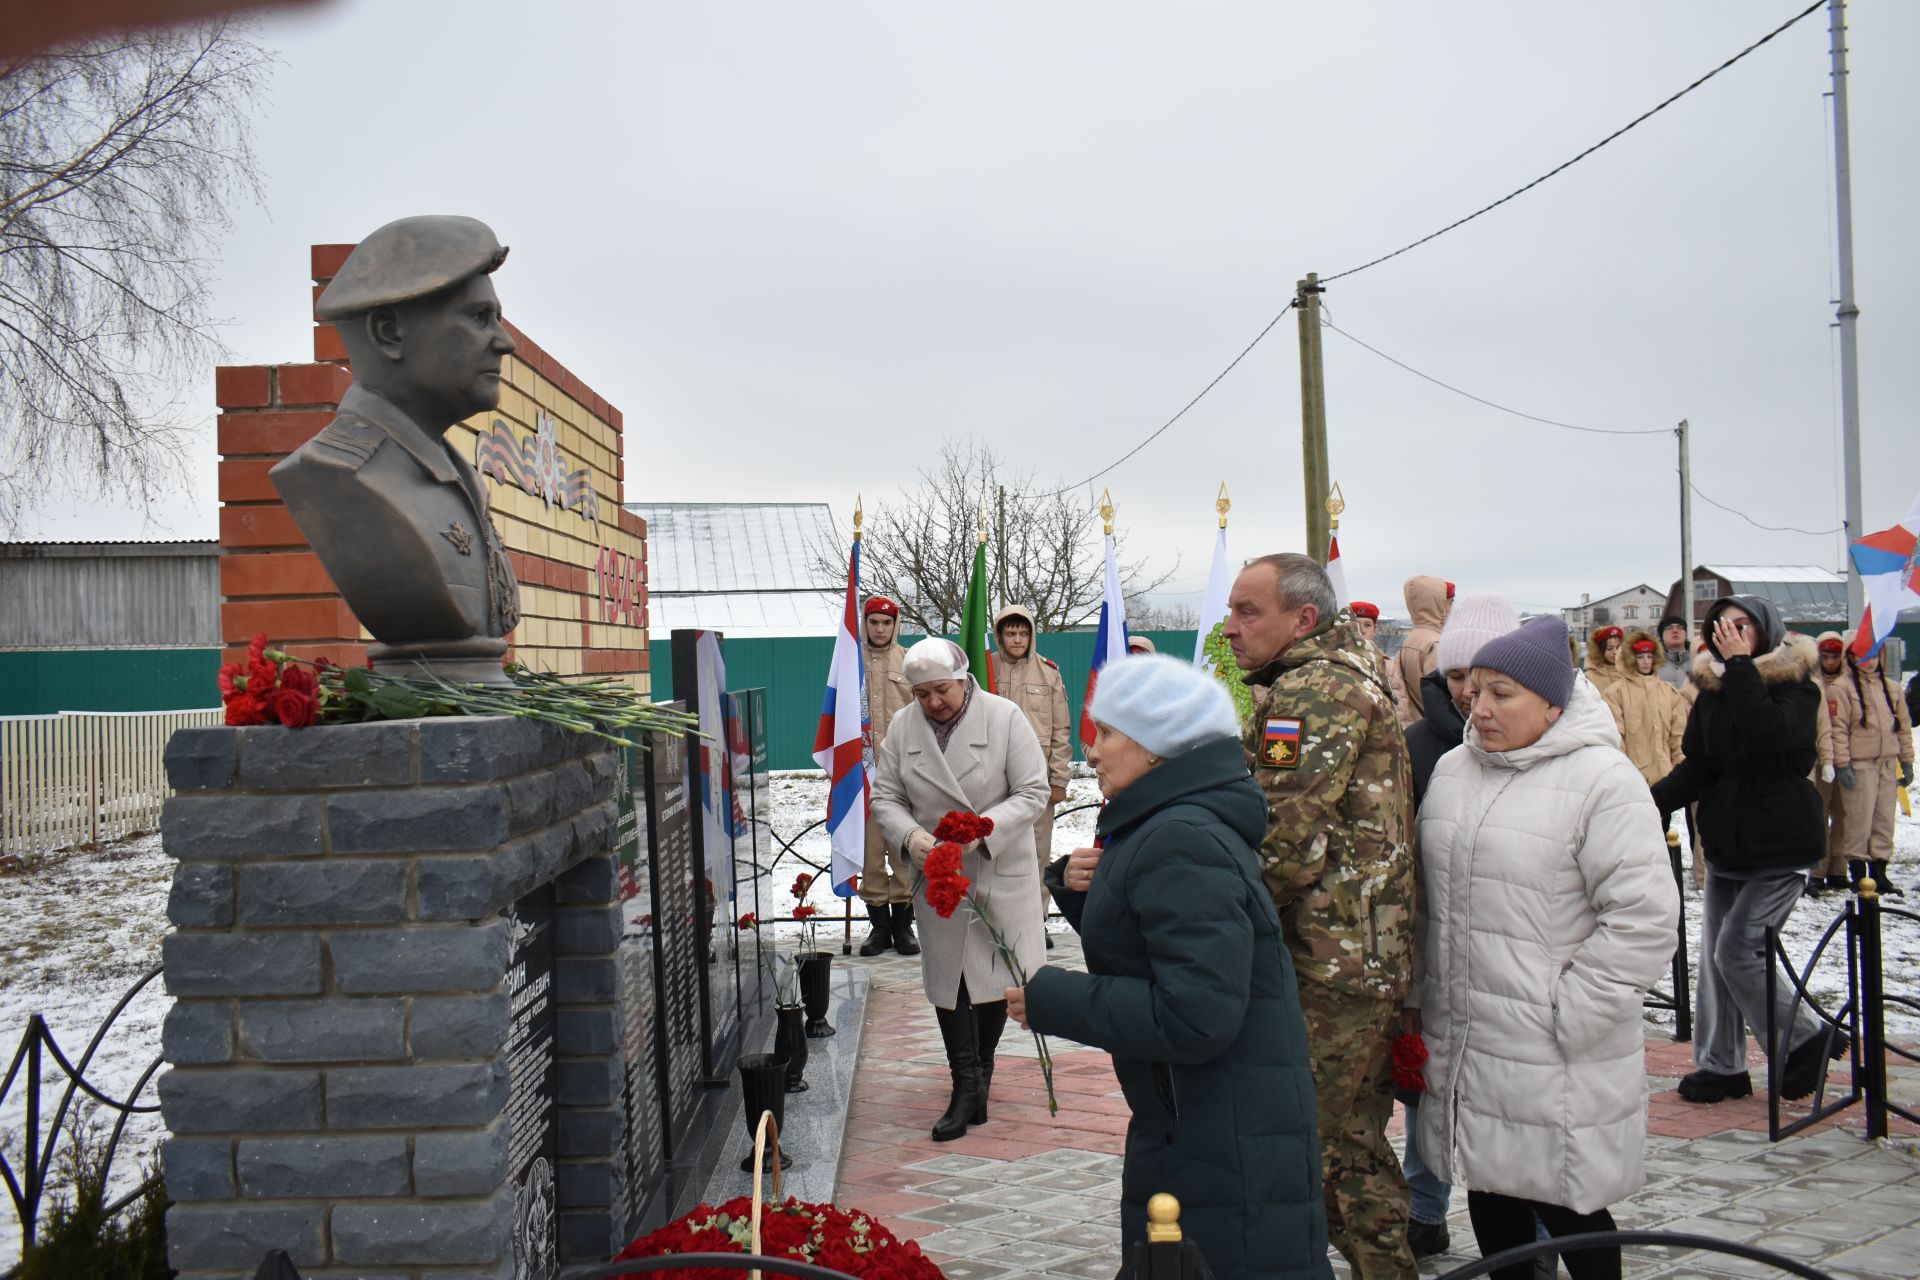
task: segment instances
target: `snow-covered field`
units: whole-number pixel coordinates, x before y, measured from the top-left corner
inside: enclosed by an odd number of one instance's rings
[[[49,858],[22,872],[0,873],[0,1050],[9,1062],[29,1017],[38,1011],[67,1055],[76,1060],[104,1017],[132,984],[158,962],[172,867],[156,835],[145,835],[96,852]],[[156,980],[124,1010],[87,1071],[90,1082],[111,1096],[123,1097],[158,1053],[160,1027],[169,1001]],[[824,775],[812,771],[772,774],[768,790],[774,834],[789,840],[823,816],[827,792]],[[1886,989],[1920,996],[1920,925],[1889,918],[1883,936]],[[1803,961],[1842,905],[1837,897],[1804,900],[1789,923],[1784,942],[1789,953]],[[794,903],[788,890],[803,864],[790,854],[775,861],[763,856],[759,890],[762,916],[789,916]],[[158,1141],[158,1117],[136,1116],[116,1163],[115,1188],[131,1188]],[[1920,911],[1920,830],[1920,820],[1902,817],[1898,823],[1896,877],[1916,893],[1904,901]],[[19,1079],[0,1106],[0,1145],[18,1169],[23,1142],[24,1080]],[[1094,809],[1063,817],[1056,830],[1055,849],[1062,852],[1092,839]],[[1844,994],[1845,972],[1838,945],[1811,985],[1826,1000]],[[1920,1042],[1920,1016],[1892,1007],[1886,1017],[1890,1038]],[[817,827],[793,843],[793,853],[825,867],[828,853],[825,829]],[[822,930],[837,932],[842,907],[821,878],[808,896],[827,919]],[[1094,781],[1082,768],[1071,786],[1067,808],[1098,802]],[[11,1215],[0,1215],[0,1267],[18,1255]],[[1689,879],[1686,890],[1689,921],[1697,921],[1700,900]],[[753,909],[752,882],[742,883],[739,913]],[[1650,1025],[1671,1028],[1671,1014],[1648,1014]],[[56,1065],[46,1062],[55,1089],[64,1084]],[[855,941],[863,935],[857,906]],[[153,1102],[150,1084],[139,1101]],[[785,925],[775,931],[790,935],[797,926]]]

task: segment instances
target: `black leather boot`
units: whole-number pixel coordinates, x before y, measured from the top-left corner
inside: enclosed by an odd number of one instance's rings
[[[910,903],[895,904],[890,907],[893,945],[898,954],[910,957],[920,954],[922,949],[913,932],[914,916],[914,904]]]
[[[1008,1020],[1007,1004],[1003,1001],[975,1004],[973,1010],[979,1077],[978,1099],[971,1116],[971,1123],[978,1124],[988,1121],[988,1100],[994,1069],[994,1054]]]
[[[1848,870],[1851,887],[1857,894],[1860,881],[1867,875],[1867,865],[1865,861],[1859,860],[1848,860]]]
[[[894,945],[895,937],[890,915],[891,908],[886,905],[868,903],[865,907],[873,929],[857,950],[862,957],[874,957],[880,955]]]
[[[1874,859],[1869,862],[1869,873],[1875,882],[1880,897],[1904,897],[1903,891],[1890,880],[1888,872],[1888,860]]]
[[[979,1072],[973,1011],[962,990],[956,1010],[935,1009],[945,1046],[952,1078],[952,1091],[948,1107],[932,1128],[931,1135],[935,1142],[954,1140],[964,1134],[972,1117],[981,1106]]]

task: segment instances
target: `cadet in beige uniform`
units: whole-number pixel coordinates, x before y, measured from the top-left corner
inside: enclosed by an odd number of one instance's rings
[[[1854,786],[1848,725],[1859,719],[1858,699],[1844,663],[1845,639],[1836,631],[1827,631],[1817,638],[1819,664],[1814,677],[1823,694],[1825,714],[1817,718],[1821,733],[1815,744],[1821,767],[1814,783],[1821,799],[1825,822],[1827,861],[1810,874],[1810,891],[1816,884],[1827,890],[1845,891],[1850,888],[1841,796]]]
[[[873,929],[859,949],[862,956],[878,956],[891,947],[904,956],[918,955],[921,949],[913,931],[914,919],[911,869],[902,855],[890,854],[876,820],[870,817],[867,824],[865,859],[859,890]],[[903,673],[904,651],[897,641],[898,605],[886,597],[874,595],[865,602],[863,614],[865,676],[872,748],[876,761],[894,715],[912,702],[912,692]]]
[[[1888,877],[1888,864],[1894,853],[1896,788],[1912,783],[1914,750],[1911,719],[1899,688],[1881,672],[1878,654],[1857,659],[1847,654],[1848,673],[1838,679],[1852,683],[1858,706],[1844,722],[1835,716],[1836,756],[1840,737],[1846,737],[1853,785],[1842,794],[1844,852],[1857,881],[1862,861],[1883,896],[1904,896]]]
[[[1054,807],[1065,800],[1072,753],[1072,729],[1064,683],[1056,663],[1038,654],[1034,644],[1036,630],[1032,613],[1024,606],[1010,605],[999,611],[994,620],[996,649],[995,680],[998,693],[1021,708],[1037,736],[1048,767],[1049,801],[1035,823],[1035,844],[1043,881],[1050,862]],[[1043,882],[1040,888],[1043,908],[1052,902]]]

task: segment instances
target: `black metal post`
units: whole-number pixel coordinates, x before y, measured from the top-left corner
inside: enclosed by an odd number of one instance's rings
[[[1675,1039],[1680,1042],[1690,1042],[1692,1038],[1692,1016],[1688,959],[1688,935],[1686,903],[1679,836],[1670,829],[1665,835],[1671,867],[1680,903],[1676,948],[1672,963],[1672,983],[1676,1024]]]
[[[1886,1062],[1880,906],[1876,887],[1871,879],[1862,879],[1855,902],[1859,920],[1860,994],[1866,1101],[1867,1137],[1871,1140],[1885,1138],[1888,1132]]]

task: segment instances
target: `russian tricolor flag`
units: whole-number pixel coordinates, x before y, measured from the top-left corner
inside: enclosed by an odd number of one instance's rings
[[[813,755],[830,780],[827,822],[831,848],[830,877],[835,894],[848,898],[854,891],[854,881],[863,869],[873,763],[868,702],[859,629],[859,542],[857,534],[849,561],[848,581],[841,623],[837,633]]]
[[[1114,538],[1109,532],[1104,538],[1105,580],[1101,609],[1080,721],[1079,732],[1082,743],[1089,748],[1095,740],[1096,732],[1090,709],[1099,674],[1105,663],[1125,657],[1128,652],[1125,603],[1120,584]]]
[[[1915,549],[1920,540],[1920,497],[1916,497],[1902,523],[1865,537],[1849,546],[1852,562],[1863,582],[1868,603],[1850,648],[1857,658],[1876,654],[1894,628],[1902,609],[1920,604],[1920,569],[1915,566]]]

